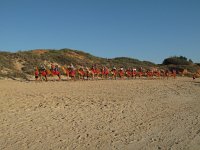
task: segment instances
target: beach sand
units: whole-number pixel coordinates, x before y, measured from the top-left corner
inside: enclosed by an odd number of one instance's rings
[[[88,81],[79,81],[35,82],[24,82],[5,80],[0,80],[0,150],[18,150],[22,149],[41,150],[56,150],[61,149],[65,150],[69,149],[92,150],[96,149],[105,150],[112,150],[158,149],[171,150],[183,149],[200,150],[200,79],[193,80],[190,78],[180,77],[176,79],[166,79],[148,80],[144,79],[128,80],[110,80]]]

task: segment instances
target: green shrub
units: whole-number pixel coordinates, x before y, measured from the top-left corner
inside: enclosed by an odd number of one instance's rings
[[[179,57],[175,56],[173,57],[172,57],[164,59],[163,64],[164,65],[171,65],[169,64],[178,65],[188,65],[192,63],[188,61],[187,62],[187,58],[182,56]]]

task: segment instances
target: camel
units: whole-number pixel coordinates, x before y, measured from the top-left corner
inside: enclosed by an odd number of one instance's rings
[[[146,74],[147,78],[151,78],[152,80],[153,76],[153,71],[151,70],[147,70],[145,74]]]
[[[161,76],[161,72],[162,71],[158,70],[153,72],[153,76],[157,77],[158,78],[162,77]]]
[[[177,74],[175,69],[173,69],[172,72],[172,76],[175,80],[176,77],[176,73]]]
[[[116,81],[117,77],[117,73],[118,73],[116,69],[117,68],[113,68],[111,71],[112,79],[115,79]]]
[[[69,79],[69,69],[63,66],[61,68],[66,75],[67,79]]]
[[[91,69],[90,70],[87,66],[86,69],[86,71],[85,72],[88,80],[91,76],[92,81],[93,80],[96,78],[97,79],[100,77],[98,76],[102,74],[100,69],[99,69],[94,66],[93,65]]]
[[[61,67],[63,71],[66,75],[67,79],[71,78],[71,79],[75,80],[76,76],[76,70],[75,69],[70,67],[65,67],[63,66]]]
[[[77,70],[79,78],[80,79],[84,80],[84,78],[86,74],[86,73],[82,67],[78,69]]]
[[[166,76],[168,80],[169,78],[170,77],[174,77],[172,78],[176,79],[176,76],[177,74],[175,69],[171,70],[173,71],[167,70],[165,70],[163,78],[164,77],[165,78]]]
[[[55,67],[52,63],[51,65],[51,68],[50,69],[46,69],[47,71],[47,75],[54,77],[54,76],[58,76],[59,80],[61,80],[61,77],[60,72],[57,64]]]
[[[101,73],[101,78],[104,79],[108,79],[109,73],[109,69],[106,67],[102,67],[101,71],[100,75]]]
[[[186,69],[181,69],[183,70],[179,70],[178,73],[182,76],[186,76],[184,75],[188,74],[188,70]]]
[[[125,72],[124,71],[123,67],[121,67],[118,71],[118,72],[120,79],[123,79],[124,77]]]
[[[134,68],[131,70],[131,74],[132,78],[135,78],[136,80],[137,72],[136,68]]]
[[[128,68],[125,72],[126,77],[129,79],[131,76],[132,78],[132,75],[131,68]]]
[[[143,68],[141,66],[138,70],[137,75],[139,78],[143,76],[141,75],[145,74],[143,72]]]

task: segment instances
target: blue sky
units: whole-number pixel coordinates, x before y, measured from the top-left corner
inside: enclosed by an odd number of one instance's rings
[[[30,50],[33,49],[54,49],[69,48],[88,52],[96,56],[110,58],[122,56],[129,57],[160,63],[166,58],[170,56],[178,56],[182,55],[193,60],[195,62],[200,62],[200,0],[0,0],[0,50],[5,51]]]

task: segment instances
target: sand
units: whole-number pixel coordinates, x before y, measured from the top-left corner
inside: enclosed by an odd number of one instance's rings
[[[88,150],[100,149],[101,150],[113,150],[117,149],[121,150],[144,149],[158,149],[171,150],[183,149],[200,150],[200,78],[194,81],[190,78],[182,78],[180,77],[176,79],[162,80],[147,80],[143,79],[129,80],[77,81],[45,82],[24,82],[5,80],[0,80],[0,150],[18,150],[22,149],[41,150],[75,149]]]

